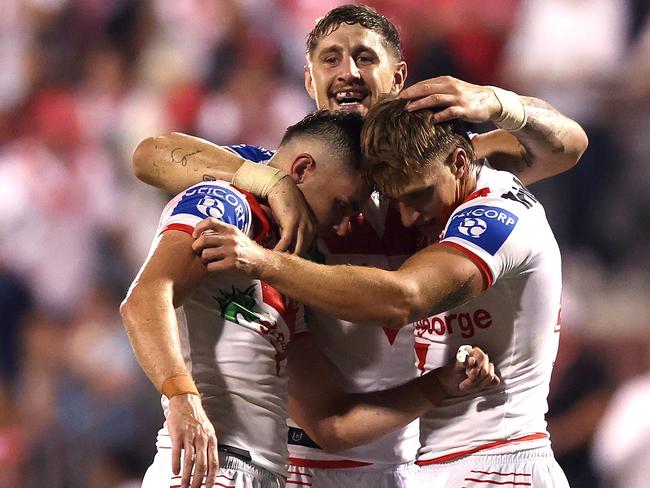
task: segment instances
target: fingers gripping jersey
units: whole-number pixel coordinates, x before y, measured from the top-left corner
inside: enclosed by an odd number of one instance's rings
[[[416,350],[421,371],[428,371],[440,366],[453,356],[460,345],[470,343],[483,348],[489,355],[502,379],[501,385],[480,395],[445,401],[420,420],[422,445],[419,457],[419,463],[438,462],[488,448],[490,453],[503,452],[549,444],[544,417],[547,410],[547,396],[551,372],[559,341],[559,313],[561,289],[561,266],[559,250],[541,205],[512,175],[484,166],[479,173],[476,191],[453,213],[448,222],[441,243],[458,249],[475,262],[484,275],[489,288],[471,301],[447,312],[416,322]]]
[[[234,447],[247,453],[253,463],[281,475],[286,475],[287,451],[287,391],[286,354],[290,340],[305,331],[302,307],[282,296],[268,284],[233,273],[212,273],[207,276],[184,302],[178,312],[182,351],[198,387],[206,413],[214,425],[219,444]],[[179,230],[191,233],[198,222],[209,216],[234,225],[251,237],[256,232],[255,228],[269,228],[266,218],[255,200],[223,182],[205,182],[193,186],[173,199],[163,211],[159,231]],[[170,447],[169,438],[161,431],[158,447]],[[167,414],[167,402],[163,396],[163,405]]]

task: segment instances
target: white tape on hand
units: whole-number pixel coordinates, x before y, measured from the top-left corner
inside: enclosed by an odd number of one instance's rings
[[[527,113],[521,99],[516,93],[493,86],[489,86],[493,91],[501,106],[501,112],[499,118],[494,122],[496,126],[502,129],[513,132],[521,129],[526,125],[527,119]]]
[[[248,161],[244,161],[241,167],[237,170],[233,176],[232,181],[233,186],[249,192],[258,197],[263,199],[267,198],[272,188],[282,179],[289,175],[282,170]]]
[[[456,361],[464,365],[467,358],[469,356],[473,349],[471,346],[467,345],[463,345],[459,347],[459,348],[456,355]]]

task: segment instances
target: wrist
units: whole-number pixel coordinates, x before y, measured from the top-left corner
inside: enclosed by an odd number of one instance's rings
[[[498,116],[494,122],[497,127],[512,132],[520,130],[526,125],[527,119],[527,113],[524,105],[521,99],[516,93],[493,86],[488,86],[493,92],[500,106],[500,110]]]
[[[253,275],[263,281],[271,281],[276,275],[276,270],[280,268],[279,260],[282,256],[282,253],[276,252],[270,249],[260,247],[261,251],[260,257],[253,270]]]
[[[233,186],[249,192],[257,197],[263,199],[267,199],[273,187],[278,184],[281,180],[288,176],[287,173],[282,170],[268,166],[254,163],[245,159],[243,163],[233,176],[232,181]]]
[[[164,380],[160,388],[161,393],[170,399],[180,395],[189,395],[200,396],[192,378],[189,374],[180,374],[171,376]]]

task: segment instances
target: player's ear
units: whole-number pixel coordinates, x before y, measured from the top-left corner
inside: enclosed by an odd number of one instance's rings
[[[393,85],[390,93],[395,95],[399,93],[403,88],[406,80],[407,74],[407,65],[405,61],[401,61],[396,64],[395,71],[393,75]]]
[[[457,180],[462,178],[466,173],[468,169],[469,159],[466,151],[462,147],[458,147],[451,153],[450,160],[451,170]]]
[[[316,167],[316,163],[313,157],[308,153],[301,153],[295,157],[291,167],[290,175],[294,182],[297,184],[303,183],[314,171]]]
[[[316,96],[315,89],[313,83],[313,78],[311,73],[310,64],[308,60],[304,68],[304,80],[305,88],[310,97],[314,100],[316,100]]]

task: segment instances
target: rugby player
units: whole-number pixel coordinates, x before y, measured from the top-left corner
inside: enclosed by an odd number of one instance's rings
[[[455,359],[444,369],[395,389],[365,396],[345,396],[336,382],[336,372],[307,339],[302,308],[262,281],[231,273],[208,275],[191,247],[193,227],[206,216],[231,224],[264,246],[273,246],[276,240],[272,216],[255,198],[221,181],[199,183],[180,193],[164,209],[150,254],[120,309],[137,358],[155,386],[163,393],[162,403],[167,420],[157,439],[158,452],[142,483],[145,488],[200,486],[218,485],[245,488],[284,487],[287,474],[287,361],[293,378],[321,414],[321,431],[333,430],[353,444],[367,441],[413,420],[444,398],[498,383],[486,357],[476,348],[457,367]],[[357,115],[319,111],[288,129],[276,154],[261,153],[271,170],[287,172],[303,192],[323,234],[347,216],[354,214],[369,194],[369,187],[359,170],[361,117]],[[237,145],[231,150],[243,152],[251,149]],[[181,305],[178,322],[173,309]],[[314,383],[312,374],[320,376],[320,384]]]

